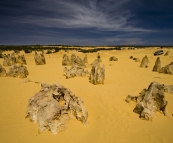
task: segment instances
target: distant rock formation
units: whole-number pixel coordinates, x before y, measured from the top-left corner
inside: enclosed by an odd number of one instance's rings
[[[11,57],[12,65],[17,63],[15,54],[14,51],[11,55]]]
[[[113,56],[109,58],[109,61],[118,61],[118,59],[114,56]]]
[[[84,63],[88,63],[87,53],[86,55],[85,53],[85,56],[83,60]]]
[[[82,77],[89,76],[89,74],[88,70],[85,71],[83,67],[79,66],[78,66],[74,64],[69,70],[67,67],[64,67],[64,75],[66,76],[66,80],[67,79],[74,77],[79,77],[77,76]]]
[[[168,56],[170,51],[167,51],[164,55],[164,56]]]
[[[1,50],[0,51],[0,58],[3,58],[3,54]]]
[[[44,57],[44,53],[43,51],[40,55],[40,57],[44,64],[46,64],[45,55]]]
[[[173,62],[169,63],[171,64],[164,66],[166,67],[162,67],[159,71],[159,73],[169,74],[173,75]]]
[[[133,59],[133,56],[130,56],[129,59]]]
[[[132,59],[136,62],[140,62],[140,60],[141,59],[137,58]]]
[[[44,62],[45,58],[44,60],[43,57],[38,55],[38,53],[36,51],[34,57],[36,65],[44,65],[45,64],[45,60]]]
[[[97,57],[98,62],[102,62],[101,57],[99,51]]]
[[[149,85],[148,89],[144,89],[140,94],[141,95],[137,96],[128,95],[126,99],[126,102],[135,101],[137,102],[136,106],[133,111],[139,114],[141,119],[148,120],[152,120],[154,116],[154,112],[158,111],[162,111],[164,115],[167,115],[166,108],[168,101],[165,100],[164,89],[164,85],[156,82],[153,82]]]
[[[88,113],[85,107],[82,99],[78,97],[67,88],[61,85],[57,84],[53,84],[51,85],[45,83],[41,85],[41,90],[28,100],[28,106],[26,114],[26,117],[30,118],[31,121],[35,123],[37,122],[38,124],[39,132],[48,131],[48,130],[55,134],[66,129],[68,125],[68,121],[73,117],[71,116],[75,116],[77,120],[81,121],[84,125],[88,125],[87,124]]]
[[[0,63],[0,77],[5,77],[6,75],[6,71],[4,67],[3,69],[3,67]]]
[[[71,61],[67,55],[65,54],[63,54],[63,58],[62,63],[63,66],[70,66],[71,65]]]
[[[159,71],[161,68],[161,64],[160,57],[157,57],[155,64],[152,71],[159,72]]]
[[[22,65],[24,64],[19,65],[21,66],[17,66],[16,64],[13,64],[9,69],[8,74],[7,72],[7,76],[16,77],[22,78],[26,78],[27,77],[29,73],[26,67]]]
[[[16,63],[25,64],[26,65],[27,64],[26,61],[24,54],[22,55],[20,55],[18,54],[16,59]]]
[[[145,56],[142,60],[140,66],[140,67],[145,68],[149,67],[148,66],[149,61],[147,56]]]
[[[99,66],[97,65],[93,65],[91,69],[89,80],[91,83],[96,85],[97,84],[104,84],[105,76],[105,66],[103,65],[101,69],[100,67],[100,72],[98,72],[99,68]]]
[[[5,54],[3,55],[4,61],[3,62],[3,66],[11,66],[11,58],[9,58],[9,56]]]

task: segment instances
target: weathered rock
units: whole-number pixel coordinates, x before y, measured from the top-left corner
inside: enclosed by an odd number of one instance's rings
[[[71,64],[71,62],[69,58],[65,53],[63,56],[62,65],[65,66],[70,66]]]
[[[137,102],[136,106],[133,111],[139,114],[141,119],[150,120],[152,120],[154,116],[154,112],[157,111],[162,111],[165,116],[166,114],[166,107],[168,103],[169,102],[165,100],[164,91],[164,85],[156,82],[152,82],[149,86],[148,89],[144,89],[140,94],[139,96],[135,96],[129,95],[127,96],[126,101],[129,102],[132,100]]]
[[[161,64],[160,57],[157,57],[155,64],[152,71],[154,71],[159,72],[159,71],[161,68]]]
[[[40,55],[40,57],[44,64],[46,64],[45,55],[44,57],[44,53],[43,51]]]
[[[17,63],[15,54],[14,51],[11,55],[11,57],[12,65]]]
[[[114,56],[113,56],[109,58],[109,61],[118,61],[118,59]]]
[[[38,124],[39,132],[42,132],[48,130],[55,134],[66,129],[68,125],[68,121],[70,120],[72,116],[75,116],[77,120],[81,121],[84,125],[88,125],[87,124],[88,113],[81,98],[78,97],[70,91],[71,90],[62,86],[63,85],[55,84],[51,85],[47,84],[42,84],[41,90],[37,93],[31,98],[30,98],[28,102],[28,106],[26,114],[26,117],[29,117],[31,121],[39,123]]]
[[[101,57],[99,51],[97,57],[98,62],[102,62]]]
[[[36,51],[34,57],[36,65],[43,65],[44,63],[42,59],[38,54]]]
[[[171,64],[164,66],[166,67],[162,67],[159,71],[159,73],[169,74],[173,75],[173,62],[169,63]]]
[[[24,54],[22,55],[17,55],[16,62],[16,63],[25,64],[26,65],[27,64],[26,61]]]
[[[85,53],[85,56],[83,60],[84,63],[88,63],[87,53],[86,55]]]
[[[21,78],[26,78],[29,74],[27,67],[23,66],[23,64],[21,64],[18,68],[18,77]]]
[[[89,73],[86,69],[86,72],[83,67],[79,66],[74,64],[69,70],[66,66],[64,69],[64,74],[66,77],[66,79],[78,76],[83,77],[90,75],[89,74]]]
[[[3,66],[11,66],[11,64],[10,60],[12,60],[7,56],[9,55],[3,55],[4,61],[3,62]]]
[[[17,65],[15,64],[13,64],[9,69],[8,74],[7,72],[7,76],[16,77],[18,77],[18,70],[19,70]]]
[[[0,58],[3,58],[3,54],[1,50],[0,51]]]
[[[129,59],[133,59],[133,56],[130,56]]]
[[[149,67],[148,66],[149,61],[147,56],[145,56],[142,60],[140,66],[140,67],[145,68]]]
[[[3,67],[0,63],[0,77],[5,77],[6,75],[6,71],[4,67],[3,69]]]
[[[167,51],[164,55],[164,56],[168,56],[170,51]]]
[[[164,91],[168,93],[173,94],[173,85],[165,85],[164,87]]]
[[[134,61],[136,62],[140,62],[140,59],[139,58],[135,58]]]
[[[105,76],[105,69],[104,64],[101,69],[100,67],[100,72],[98,72],[99,68],[98,65],[93,65],[91,69],[91,71],[90,75],[89,80],[91,83],[96,85],[97,84],[104,84]]]

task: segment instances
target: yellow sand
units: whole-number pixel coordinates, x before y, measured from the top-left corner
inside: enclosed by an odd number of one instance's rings
[[[92,85],[86,77],[79,77],[70,79],[66,79],[63,75],[63,68],[61,64],[62,60],[62,53],[58,53],[49,55],[45,55],[47,64],[45,65],[35,65],[34,58],[33,59],[34,53],[25,55],[28,65],[29,74],[28,78],[33,81],[45,82],[51,84],[58,83],[70,89],[75,94],[83,99],[89,114],[88,121],[89,122],[88,126],[83,126],[82,123],[74,119],[70,120],[68,127],[65,131],[61,132],[56,135],[51,134],[51,132],[44,132],[38,135],[38,129],[37,125],[29,121],[29,119],[25,119],[26,112],[28,101],[35,93],[39,91],[40,85],[33,82],[23,83],[23,79],[8,77],[0,77],[0,142],[3,143],[147,143],[169,143],[173,142],[173,95],[165,93],[166,99],[168,102],[168,117],[165,117],[161,112],[156,112],[153,121],[145,121],[140,119],[138,114],[134,113],[133,110],[136,104],[135,102],[126,103],[124,100],[128,94],[137,95],[143,88],[147,88],[150,83],[154,81],[168,85],[173,84],[173,75],[160,74],[152,71],[156,58],[158,58],[152,55],[156,48],[152,48],[150,49],[114,51],[101,51],[100,53],[102,60],[102,64],[105,64],[106,76],[105,85]],[[129,59],[131,55],[141,60],[146,54],[149,58],[150,63],[148,68],[139,68],[140,63]],[[172,49],[169,56],[160,55],[162,67],[168,64],[173,60],[173,49]],[[97,56],[97,53],[91,53],[87,55],[90,64]],[[109,62],[109,58],[112,54],[118,58],[118,62]],[[85,54],[76,52],[74,53],[78,55],[83,58]],[[2,64],[3,59],[0,59],[0,64]],[[74,52],[70,51],[68,55],[70,55]],[[90,71],[90,67],[86,68]]]

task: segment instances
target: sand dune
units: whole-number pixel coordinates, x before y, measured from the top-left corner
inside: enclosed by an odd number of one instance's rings
[[[164,116],[161,112],[156,112],[153,121],[145,121],[140,119],[138,114],[134,113],[133,110],[136,104],[135,102],[126,103],[124,100],[128,94],[137,95],[142,89],[147,88],[150,83],[154,81],[167,85],[173,84],[173,75],[161,74],[152,71],[157,56],[153,56],[153,52],[157,49],[153,48],[149,49],[132,50],[114,51],[100,51],[102,62],[105,66],[105,85],[94,85],[90,83],[87,77],[78,77],[67,79],[63,76],[62,57],[62,53],[57,53],[49,55],[45,55],[47,65],[35,65],[34,57],[34,53],[25,55],[27,62],[27,66],[29,73],[28,79],[33,81],[44,82],[51,84],[58,83],[70,89],[75,94],[83,99],[86,108],[89,114],[88,121],[89,122],[88,126],[84,126],[75,119],[70,120],[68,127],[65,131],[61,132],[56,135],[51,134],[51,132],[44,132],[38,135],[38,129],[37,125],[29,121],[29,119],[25,119],[26,111],[29,98],[39,91],[41,85],[34,82],[23,83],[23,79],[8,77],[0,77],[0,96],[1,94],[0,107],[1,114],[0,123],[0,139],[2,143],[47,143],[47,142],[51,143],[55,142],[62,143],[103,143],[107,142],[112,143],[116,142],[121,143],[169,143],[173,142],[172,134],[173,132],[173,95],[165,93],[166,99],[168,102],[167,111],[168,109],[168,116]],[[141,60],[146,54],[149,59],[148,68],[139,68],[140,62],[135,62],[128,57],[132,56]],[[169,56],[160,55],[161,63],[161,68],[173,61],[173,51],[171,48]],[[97,55],[97,53],[91,53],[87,55],[89,63],[93,62]],[[86,54],[75,52],[69,52],[68,55],[74,53],[78,55],[83,59]],[[119,60],[114,62],[108,61],[110,56],[115,56]],[[1,65],[4,59],[0,59],[0,63]],[[91,67],[87,67],[88,71],[90,71]],[[8,67],[4,68],[8,71]]]

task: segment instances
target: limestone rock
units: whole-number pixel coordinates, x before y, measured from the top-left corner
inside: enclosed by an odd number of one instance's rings
[[[133,111],[139,114],[141,119],[150,120],[152,120],[154,116],[154,112],[158,111],[162,111],[165,116],[166,114],[166,107],[168,103],[169,102],[165,100],[164,89],[164,85],[156,82],[152,82],[149,86],[148,89],[144,89],[140,94],[139,96],[135,96],[129,95],[127,96],[126,101],[129,102],[132,100],[137,102],[136,106]]]
[[[165,85],[164,87],[164,91],[168,93],[173,94],[173,85]]]
[[[42,58],[41,55],[40,57],[36,51],[34,57],[36,65],[41,65],[45,64],[45,63]]]
[[[109,61],[118,61],[118,59],[114,56],[113,56],[109,58]]]
[[[14,51],[11,55],[11,57],[12,65],[17,63],[15,54]]]
[[[166,67],[162,67],[159,71],[159,73],[169,74],[173,75],[173,62],[169,63],[171,64],[164,66]]]
[[[161,68],[161,64],[160,57],[157,57],[155,64],[152,71],[154,71],[159,72],[159,71]]]
[[[69,58],[65,53],[63,56],[62,65],[65,66],[70,66],[71,64],[71,62]]]
[[[5,77],[6,75],[6,71],[4,67],[3,69],[3,67],[0,63],[0,77]]]
[[[84,63],[88,63],[87,53],[86,55],[85,53],[85,56],[83,60]]]
[[[145,68],[149,67],[148,66],[149,61],[147,56],[145,56],[142,60],[140,66],[140,67]]]
[[[167,51],[164,55],[164,56],[168,56],[170,51]]]
[[[40,91],[33,96],[33,97],[29,99],[28,104],[27,112],[26,113],[26,117],[30,118],[30,120],[36,123],[37,122],[38,124],[39,132],[41,132],[49,130],[53,133],[55,134],[66,129],[68,125],[68,121],[70,120],[72,116],[75,116],[77,120],[81,121],[84,125],[88,125],[87,124],[88,113],[85,107],[82,99],[78,97],[67,88],[61,85],[57,84],[50,85],[50,84],[43,83]]]
[[[3,65],[4,66],[11,66],[11,57],[10,59],[8,55],[4,55],[3,58],[4,58]]]

